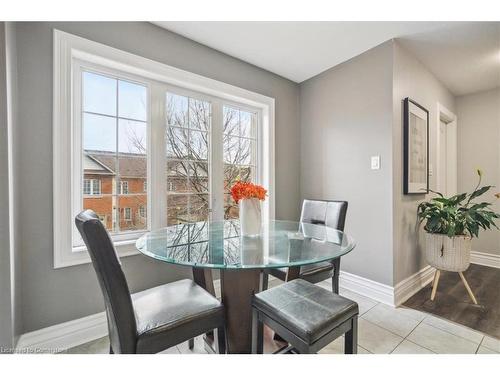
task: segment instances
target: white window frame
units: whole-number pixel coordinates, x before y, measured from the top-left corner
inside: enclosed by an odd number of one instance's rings
[[[87,251],[76,251],[73,246],[74,224],[74,214],[72,196],[73,187],[77,187],[73,174],[73,143],[76,136],[73,127],[73,73],[73,68],[75,61],[106,68],[134,76],[159,82],[174,88],[182,95],[183,89],[191,98],[193,94],[220,99],[222,103],[233,103],[239,107],[246,107],[259,110],[261,135],[258,149],[258,180],[268,191],[268,199],[263,203],[264,220],[274,219],[275,213],[274,178],[274,134],[275,99],[183,70],[54,29],[53,70],[53,187],[54,269],[91,262]],[[150,102],[151,123],[148,138],[148,153],[161,155],[164,151],[164,141],[163,126],[155,126],[155,122],[165,110],[164,102]],[[158,162],[154,170],[148,160],[148,197],[158,197],[154,207],[165,207],[166,187],[162,180],[164,171]],[[140,233],[134,237],[114,243],[119,256],[136,255],[135,240]],[[165,225],[161,210],[153,212],[148,198],[148,228],[159,228]],[[213,182],[223,184],[223,176],[211,176]],[[213,204],[223,207],[223,197]],[[218,149],[214,148],[214,152],[222,152],[222,148]],[[151,142],[152,138],[159,141]]]
[[[122,195],[128,195],[129,193],[129,182],[127,181],[120,181],[119,184],[119,194]],[[126,189],[123,188],[126,187]],[[127,192],[124,192],[125,191]]]

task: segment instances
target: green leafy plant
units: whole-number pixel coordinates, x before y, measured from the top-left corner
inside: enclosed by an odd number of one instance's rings
[[[477,185],[472,193],[463,193],[455,195],[451,197],[446,197],[441,193],[433,191],[437,196],[429,201],[420,203],[417,210],[417,214],[419,219],[419,223],[425,222],[424,228],[427,232],[431,233],[447,235],[448,237],[459,236],[464,236],[477,237],[481,229],[488,230],[494,227],[499,229],[495,222],[496,219],[500,218],[500,215],[490,209],[492,202],[486,202],[476,203],[475,200],[490,190],[493,186],[488,185],[481,187],[482,172],[479,168],[477,172],[479,180]],[[500,199],[500,192],[493,196]]]

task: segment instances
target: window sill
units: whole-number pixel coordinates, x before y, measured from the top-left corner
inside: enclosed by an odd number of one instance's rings
[[[56,258],[54,260],[54,269],[69,267],[84,264],[91,263],[91,259],[88,253],[85,245],[81,246],[77,246],[73,247],[71,252],[64,257]],[[140,254],[135,245],[137,239],[131,239],[115,242],[113,242],[118,255],[121,258]]]

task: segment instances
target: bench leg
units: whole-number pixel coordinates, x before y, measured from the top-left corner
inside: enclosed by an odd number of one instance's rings
[[[357,354],[357,349],[358,343],[357,345],[358,333],[358,319],[357,314],[356,316],[352,318],[352,329],[345,333],[345,342],[344,346],[345,346],[344,350],[345,354]]]
[[[339,294],[339,283],[340,265],[340,257],[337,258],[333,260],[334,271],[332,279],[332,289],[333,293],[338,294]]]
[[[252,354],[263,354],[263,323],[259,319],[257,310],[253,309],[252,316]]]
[[[191,350],[193,350],[194,346],[194,338],[192,338],[188,340],[188,348]]]

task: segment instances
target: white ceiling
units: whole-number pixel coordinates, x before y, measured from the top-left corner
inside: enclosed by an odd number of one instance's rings
[[[407,36],[400,39],[400,43],[409,50],[455,95],[462,95],[494,88],[500,86],[500,22],[471,22],[465,24],[461,23],[448,28]]]
[[[411,51],[455,94],[459,95],[500,85],[500,76],[495,79],[495,74],[500,74],[500,58],[499,23],[435,22],[182,22],[167,21],[154,23],[159,26],[294,81],[301,82],[368,50],[392,38],[400,38],[404,46]]]

